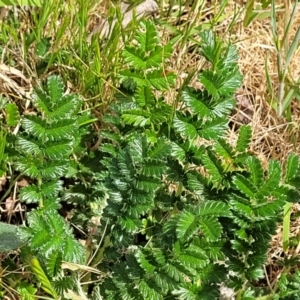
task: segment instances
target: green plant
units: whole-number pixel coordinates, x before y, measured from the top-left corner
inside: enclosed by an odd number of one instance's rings
[[[77,95],[64,93],[62,78],[51,75],[45,84],[36,90],[33,96],[34,114],[20,117],[14,107],[7,106],[9,126],[15,126],[21,118],[21,129],[13,135],[7,132],[5,153],[13,181],[26,175],[30,184],[19,191],[22,202],[37,205],[27,216],[28,226],[19,227],[19,236],[27,245],[21,249],[21,261],[27,264],[32,272],[29,283],[19,277],[14,286],[23,299],[46,298],[45,293],[56,299],[151,299],[218,299],[220,283],[236,289],[236,299],[266,299],[297,295],[297,272],[292,280],[289,268],[285,268],[285,275],[271,288],[257,286],[257,282],[264,277],[263,266],[266,261],[269,243],[278,223],[282,220],[283,206],[299,199],[300,164],[297,155],[291,155],[283,172],[279,162],[271,161],[265,171],[259,160],[248,150],[251,138],[251,129],[246,126],[240,127],[236,143],[229,143],[226,139],[229,116],[235,105],[234,93],[241,84],[242,78],[237,65],[237,49],[230,44],[225,44],[211,31],[203,31],[199,37],[201,41],[200,54],[207,62],[208,68],[202,70],[198,76],[202,89],[196,89],[184,83],[170,104],[165,97],[173,89],[176,75],[168,70],[167,66],[173,50],[171,44],[164,45],[159,38],[154,24],[149,21],[142,21],[133,41],[127,43],[122,53],[124,68],[118,72],[120,85],[107,114],[102,118],[104,128],[100,131],[101,147],[86,154],[81,144],[85,129],[83,125],[91,122],[90,116],[79,114],[83,103]],[[58,210],[64,201],[71,203],[80,217],[73,216],[76,226],[87,229],[93,226],[91,232],[86,238],[86,250],[76,241],[68,223],[59,215]],[[89,220],[92,216],[100,218],[98,227]],[[295,257],[289,264],[297,265],[298,261]]]
[[[81,152],[81,140],[86,131],[82,125],[89,122],[89,115],[78,115],[82,102],[79,96],[64,92],[64,84],[60,77],[53,75],[48,78],[46,83],[35,90],[32,102],[36,110],[34,114],[24,115],[21,119],[21,127],[16,135],[8,134],[6,152],[12,169],[20,174],[16,177],[26,176],[29,184],[21,189],[19,195],[23,203],[34,205],[36,208],[27,213],[26,219],[28,226],[19,226],[18,231],[19,239],[28,246],[21,249],[21,256],[30,267],[40,283],[43,290],[58,300],[58,291],[62,292],[70,288],[75,290],[72,276],[64,276],[61,267],[61,261],[80,263],[85,262],[85,250],[75,238],[69,224],[59,215],[58,211],[61,206],[61,199],[60,195],[63,189],[63,183],[62,178],[74,176],[78,167],[77,157]],[[16,289],[27,299],[24,295],[28,292],[22,280]],[[18,118],[18,114],[11,114]],[[33,288],[34,294],[37,290]]]
[[[164,72],[164,65],[172,50],[169,45],[164,46],[160,43],[154,25],[149,22],[143,22],[136,38],[135,46],[128,45],[122,54],[129,67],[120,73],[121,84],[120,91],[116,96],[118,102],[111,106],[112,114],[104,116],[108,127],[114,129],[101,132],[103,143],[100,150],[105,156],[101,159],[103,180],[107,203],[101,219],[106,225],[99,246],[91,261],[91,266],[98,266],[106,275],[98,291],[106,299],[216,299],[218,295],[218,285],[223,282],[237,290],[237,299],[258,299],[262,295],[270,296],[277,291],[255,288],[255,282],[264,277],[263,266],[266,260],[269,242],[282,215],[282,209],[286,201],[295,201],[299,194],[289,175],[294,179],[299,177],[299,162],[293,155],[289,159],[295,163],[287,165],[286,175],[282,174],[280,164],[274,160],[270,162],[268,170],[264,170],[259,160],[247,151],[251,136],[250,127],[241,126],[236,146],[225,141],[228,117],[235,104],[234,93],[241,83],[241,77],[236,63],[238,51],[231,45],[225,45],[210,31],[204,31],[201,35],[201,53],[210,64],[210,68],[202,71],[198,76],[204,90],[185,87],[178,96],[178,108],[164,102],[164,94],[173,87],[174,74]]]
[[[60,77],[52,76],[47,79],[47,86],[36,90],[33,96],[33,103],[37,110],[37,115],[25,116],[21,122],[23,131],[18,134],[14,143],[17,153],[13,162],[16,169],[22,174],[36,180],[29,185],[21,189],[20,194],[21,200],[26,203],[36,203],[40,207],[27,215],[28,228],[22,228],[20,232],[23,239],[28,240],[32,250],[41,251],[46,257],[52,253],[60,254],[65,261],[81,262],[83,258],[83,249],[74,239],[68,225],[64,221],[58,214],[59,202],[59,194],[62,189],[61,177],[67,176],[75,162],[76,156],[71,160],[69,155],[76,153],[76,149],[81,141],[82,131],[80,127],[80,118],[78,114],[81,103],[80,98],[73,94],[64,94],[64,86]]]

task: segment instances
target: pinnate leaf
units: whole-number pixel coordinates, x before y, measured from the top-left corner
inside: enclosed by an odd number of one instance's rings
[[[188,240],[195,234],[198,229],[198,221],[196,217],[191,213],[187,211],[183,211],[179,216],[177,225],[176,230],[177,235],[179,239],[183,239],[184,241]]]

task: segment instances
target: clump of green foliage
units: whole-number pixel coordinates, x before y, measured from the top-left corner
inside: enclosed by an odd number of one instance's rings
[[[107,299],[167,299],[171,297],[178,299],[217,299],[219,285],[223,282],[237,290],[237,300],[255,295],[254,283],[264,277],[263,266],[266,260],[269,242],[282,213],[282,207],[286,201],[294,201],[298,194],[293,183],[299,176],[299,162],[296,156],[290,156],[285,174],[282,173],[280,164],[274,160],[270,162],[268,170],[264,170],[259,160],[248,151],[251,134],[250,127],[241,127],[236,145],[231,145],[225,140],[229,116],[235,104],[234,92],[241,84],[242,79],[237,66],[237,52],[235,46],[223,44],[210,30],[201,34],[202,42],[201,53],[210,64],[210,68],[201,72],[199,76],[203,91],[185,86],[177,97],[179,101],[176,108],[164,102],[164,95],[173,85],[175,74],[163,72],[172,51],[171,47],[161,45],[152,23],[146,21],[137,35],[135,46],[127,46],[122,54],[129,67],[120,73],[122,91],[115,96],[119,101],[112,106],[113,113],[105,117],[107,124],[115,130],[101,132],[104,142],[100,150],[107,154],[101,162],[105,171],[104,181],[107,192],[107,204],[102,217],[108,224],[104,233],[107,237],[101,249],[101,270],[112,273],[100,286],[101,295]]]
[[[278,288],[271,291],[256,287],[255,283],[264,277],[263,266],[266,260],[269,242],[282,216],[282,210],[285,203],[298,199],[299,158],[291,154],[283,172],[279,162],[271,161],[265,171],[258,159],[248,151],[252,130],[246,126],[240,127],[236,144],[232,145],[226,139],[229,116],[235,105],[234,94],[242,80],[237,64],[237,51],[234,46],[225,44],[211,31],[201,32],[201,53],[210,66],[198,75],[202,90],[183,85],[172,104],[165,102],[165,94],[174,87],[176,75],[166,69],[172,50],[171,44],[163,45],[152,22],[142,21],[134,41],[123,49],[124,69],[119,73],[120,86],[114,102],[103,119],[105,129],[100,132],[102,143],[97,151],[84,155],[74,155],[84,133],[80,125],[80,98],[74,95],[65,95],[61,79],[55,76],[49,78],[45,87],[36,90],[33,99],[37,115],[23,117],[21,131],[7,143],[11,148],[16,147],[10,163],[22,174],[32,178],[32,183],[20,191],[20,198],[27,203],[35,203],[39,206],[27,215],[28,226],[20,228],[19,235],[28,245],[22,249],[22,258],[29,264],[43,291],[57,299],[72,299],[70,290],[84,299],[219,299],[219,285],[224,283],[236,290],[236,299],[256,299],[264,297],[299,295],[297,288],[286,276],[278,283]],[[93,234],[85,255],[83,247],[75,240],[69,226],[57,212],[63,199],[80,204],[89,214],[97,212],[100,219],[98,231]],[[34,299],[38,289],[21,281],[18,286],[27,299]],[[64,190],[63,179],[73,177],[74,184]],[[69,263],[84,263],[87,255],[89,268]],[[74,164],[85,172],[74,172]],[[87,192],[97,196],[95,200],[89,198]],[[64,272],[62,265],[74,271]]]

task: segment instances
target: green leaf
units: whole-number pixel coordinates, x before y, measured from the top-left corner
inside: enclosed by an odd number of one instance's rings
[[[145,79],[143,74],[138,73],[138,71],[133,71],[126,69],[127,70],[120,71],[120,77],[122,83],[128,79],[132,79],[138,86],[148,86],[146,79]]]
[[[162,269],[165,273],[176,281],[178,282],[183,281],[183,276],[181,272],[173,265],[169,263],[167,263]]]
[[[41,176],[47,179],[56,179],[65,175],[66,175],[69,166],[68,161],[45,161],[42,166],[41,170],[39,170]]]
[[[139,285],[138,288],[145,300],[146,299],[157,300],[161,300],[163,299],[162,295],[161,295],[156,291],[149,286],[144,280],[142,280]]]
[[[197,128],[198,135],[204,138],[209,140],[212,139],[216,139],[219,137],[223,136],[225,131],[227,128],[227,126],[228,120],[222,118],[218,118],[210,121],[206,121],[201,127],[202,128]]]
[[[215,36],[214,32],[211,30],[206,30],[202,32],[201,33],[200,35],[202,39],[201,52],[201,53],[209,62],[214,63],[216,58],[217,58],[216,52],[219,51],[220,47],[220,42]]]
[[[246,218],[251,219],[253,216],[253,211],[250,204],[250,201],[248,206],[246,203],[244,203],[240,202],[236,200],[231,200],[230,203],[234,210],[238,212],[245,217],[248,217]]]
[[[32,95],[32,99],[33,103],[37,109],[38,108],[41,111],[47,115],[49,115],[50,112],[53,106],[53,103],[50,98],[44,90],[40,89],[36,89],[33,93]]]
[[[61,97],[60,101],[54,104],[52,109],[50,113],[48,114],[47,115],[48,120],[52,122],[52,121],[59,120],[63,120],[71,118],[72,116],[73,115],[77,113],[77,109],[81,101],[79,97],[79,96],[73,94],[69,94],[62,97]]]
[[[49,198],[49,199],[57,197],[60,191],[62,191],[63,187],[63,181],[59,180],[58,181],[56,177],[54,181],[47,182],[43,182],[40,187],[40,189],[42,192],[44,198]]]
[[[181,144],[178,144],[174,142],[172,142],[171,147],[171,153],[172,157],[176,158],[179,161],[184,161],[186,157],[186,152],[184,148],[183,148]]]
[[[125,230],[129,233],[133,233],[137,232],[139,228],[134,220],[133,220],[129,218],[124,218],[120,217],[118,220],[118,223],[120,227],[124,230]]]
[[[28,154],[36,156],[39,156],[42,152],[40,143],[36,140],[32,140],[24,138],[19,135],[16,140],[16,144],[19,148],[24,154]]]
[[[83,248],[78,241],[74,239],[72,232],[69,226],[58,213],[57,211],[51,208],[40,208],[27,214],[27,220],[29,224],[29,228],[20,227],[19,231],[19,235],[29,242],[31,249],[37,251],[41,251],[46,259],[55,252],[62,254],[62,260],[77,263],[82,263],[84,259],[84,253]]]
[[[46,127],[46,122],[40,118],[36,116],[28,116],[22,120],[22,125],[25,130],[26,131],[38,139],[41,139],[45,137]]]
[[[160,45],[155,47],[155,48],[146,59],[146,66],[147,68],[158,67],[167,59],[170,57],[173,51],[171,44],[167,44],[167,45],[163,47],[161,46]]]
[[[155,260],[158,264],[162,266],[166,263],[166,259],[164,254],[161,248],[153,248],[152,250],[152,254]]]
[[[31,185],[24,187],[20,190],[20,196],[22,200],[23,201],[27,203],[38,203],[41,199],[45,199],[47,198],[49,199],[57,197],[59,192],[62,190],[62,181],[58,181],[56,180],[52,182],[46,182],[42,184],[41,184],[39,188],[35,185]]]
[[[64,84],[61,77],[60,76],[52,75],[48,77],[47,82],[47,89],[49,93],[50,98],[52,103],[56,103],[62,98],[64,90]]]
[[[165,164],[159,161],[155,160],[147,160],[147,164],[143,165],[140,170],[141,174],[146,176],[153,177],[158,177],[160,178],[163,174],[167,167]]]
[[[146,257],[142,252],[143,251],[137,251],[135,255],[136,258],[140,266],[146,273],[153,274],[155,271],[156,267],[150,263]]]
[[[177,115],[177,116],[174,117],[174,121],[173,125],[175,129],[176,130],[184,136],[187,137],[192,140],[196,138],[198,136],[197,134],[197,130],[194,125],[187,122],[186,121],[183,117]]]
[[[257,197],[268,196],[273,192],[280,187],[281,175],[281,167],[279,162],[277,161],[272,161],[269,163],[268,174],[268,179],[264,181],[264,183],[257,192]]]
[[[37,203],[42,199],[42,195],[41,193],[35,185],[31,185],[29,186],[23,187],[20,192],[20,196],[21,200],[27,203]]]
[[[161,185],[161,183],[159,179],[141,176],[137,182],[136,185],[137,189],[143,190],[148,193],[151,193],[157,190]]]
[[[198,196],[199,196],[203,195],[205,187],[204,182],[201,181],[197,175],[190,173],[188,173],[187,176],[187,181],[189,189],[190,189]]]
[[[241,84],[241,76],[239,73],[237,68],[231,70],[224,69],[217,72],[209,70],[203,70],[199,77],[200,82],[204,85],[208,92],[214,97],[218,98],[222,95],[227,97],[233,94],[237,88],[239,88]]]
[[[185,241],[189,240],[197,231],[198,229],[198,221],[196,217],[191,213],[187,211],[182,211],[184,212],[181,212],[178,218],[176,230],[176,233],[179,239],[183,239]]]
[[[139,110],[130,110],[132,111],[128,111],[128,113],[124,113],[122,114],[122,118],[126,124],[132,125],[138,127],[143,127],[150,124],[150,114],[145,111]]]
[[[225,48],[220,41],[212,31],[205,31],[201,33],[202,41],[203,39],[201,52],[205,57],[206,59],[212,63],[212,69],[208,70],[203,70],[200,75],[199,78],[200,81],[211,95],[217,99],[221,98],[221,96],[227,97],[232,96],[234,92],[241,84],[242,78],[237,67],[236,62],[238,58],[237,53],[237,48],[230,45]]]
[[[147,68],[145,53],[143,50],[134,48],[132,47],[125,47],[124,52],[123,50],[122,54],[124,58],[124,61],[132,66],[137,70],[143,70]]]
[[[173,73],[169,73],[165,74],[164,75],[163,70],[153,70],[155,71],[150,71],[150,72],[146,74],[146,78],[155,89],[160,90],[168,89],[171,87],[173,87],[176,79],[176,75]]]
[[[49,256],[47,260],[46,266],[48,275],[52,278],[56,276],[61,269],[62,259],[61,253],[53,252],[49,255]]]
[[[287,183],[290,183],[294,178],[299,176],[299,157],[295,154],[290,154],[287,159],[286,172],[285,179]]]
[[[211,114],[215,117],[228,117],[233,110],[236,104],[236,100],[233,98],[227,98],[227,97],[224,99],[218,99],[218,101],[217,103],[213,105],[213,110],[212,108]]]
[[[251,140],[252,132],[251,128],[250,126],[242,125],[239,130],[239,133],[237,142],[236,147],[236,151],[241,152],[245,152],[249,146]]]
[[[30,268],[36,276],[41,284],[42,289],[48,294],[52,296],[56,299],[58,299],[58,296],[55,290],[51,284],[49,280],[41,266],[37,258],[33,257],[29,260],[28,260]]]
[[[230,162],[234,160],[235,153],[234,150],[231,145],[227,143],[224,139],[220,138],[215,141],[215,150],[217,154],[225,159],[226,159],[227,163],[228,161]]]
[[[163,138],[159,138],[155,144],[148,150],[148,157],[154,159],[162,159],[169,155],[171,150],[170,146]]]
[[[149,86],[138,86],[136,89],[134,96],[134,99],[139,108],[143,108],[143,107],[151,105],[155,105],[155,99],[153,94]]]
[[[43,155],[47,158],[57,160],[64,158],[68,158],[72,151],[72,144],[71,142],[67,142],[63,140],[62,141],[54,142],[47,142],[44,144]]]
[[[212,152],[208,151],[207,153],[203,153],[202,158],[203,164],[206,169],[211,177],[211,179],[215,186],[218,186],[221,182],[223,178],[222,173],[222,169],[221,162],[214,156]]]
[[[20,116],[19,118],[19,113],[17,105],[14,103],[10,103],[5,106],[6,116],[6,122],[8,126],[16,126],[19,122]]]
[[[204,234],[206,239],[209,241],[214,241],[218,240],[221,236],[222,232],[222,227],[219,221],[214,217],[207,217],[199,219],[199,226],[201,230],[202,230]]]
[[[191,300],[197,299],[197,295],[193,291],[189,289],[184,287],[180,287],[179,289],[176,289],[172,291],[172,293],[173,295],[178,296],[177,299]]]
[[[149,21],[144,21],[140,23],[140,29],[137,33],[136,38],[137,39],[139,48],[143,50],[145,53],[153,51],[157,45],[158,41],[158,35],[155,27],[153,23]]]
[[[18,293],[19,293],[22,300],[36,300],[36,296],[35,295],[37,291],[37,290],[33,285],[33,284],[22,281],[18,283],[17,288]]]
[[[236,188],[251,199],[255,199],[256,197],[256,188],[251,181],[250,181],[242,175],[240,174],[238,174],[233,177],[233,182]]]
[[[45,130],[44,131],[41,137],[45,138],[46,140],[53,141],[60,141],[64,139],[72,139],[78,129],[78,125],[75,120],[69,119],[65,119],[67,120],[63,120],[55,122],[54,122]]]
[[[36,160],[27,158],[20,157],[18,161],[15,162],[15,166],[17,170],[18,170],[23,174],[33,178],[37,178],[37,177],[40,173],[40,164],[37,163]]]
[[[197,114],[202,118],[209,116],[211,110],[209,100],[207,96],[201,91],[196,91],[193,89],[189,87],[187,87],[182,93],[182,98],[185,104],[191,109],[194,114]]]
[[[205,267],[207,263],[206,260],[208,258],[204,259],[203,259],[186,254],[181,254],[178,258],[178,259],[182,265],[183,265],[187,268],[189,268],[189,270],[192,274],[193,272],[195,277],[197,273],[193,270],[196,266],[202,268],[200,267]]]
[[[214,201],[210,200],[212,201],[207,201],[204,203],[198,206],[195,210],[198,216],[204,217],[209,216],[214,216],[218,217],[222,216],[226,217],[230,216],[230,209],[228,205],[220,201]]]
[[[156,272],[154,278],[156,285],[161,289],[162,293],[166,294],[169,290],[174,290],[177,286],[178,285],[176,281],[175,281],[171,278],[165,274],[161,272]]]
[[[251,156],[247,158],[246,162],[249,168],[250,172],[250,179],[256,188],[258,188],[263,184],[264,178],[264,171],[258,158],[254,157],[255,156]]]
[[[13,225],[0,222],[0,238],[1,242],[0,247],[0,252],[7,252],[18,248],[24,245],[24,241],[22,241],[16,233],[18,226]]]
[[[107,153],[114,157],[118,156],[117,155],[117,150],[115,146],[111,144],[105,143],[101,144],[101,145],[99,149],[100,150],[103,152]]]
[[[72,235],[68,234],[65,239],[64,245],[63,260],[76,263],[83,264],[85,260],[85,253],[84,249],[77,239],[76,241]]]

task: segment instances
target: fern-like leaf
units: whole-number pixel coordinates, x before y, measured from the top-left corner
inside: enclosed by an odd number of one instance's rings
[[[204,165],[208,172],[211,177],[211,180],[215,186],[218,186],[221,182],[223,177],[222,174],[222,166],[220,161],[211,151],[207,151],[207,153],[204,153],[202,156],[203,165]]]
[[[54,298],[54,299],[58,299],[58,296],[55,290],[51,284],[50,281],[46,275],[39,262],[37,258],[35,257],[33,257],[29,260],[28,258],[29,265],[32,270],[38,279],[41,284],[43,290]]]
[[[49,75],[47,82],[47,88],[50,97],[53,102],[53,104],[57,103],[61,98],[63,95],[64,88],[64,84],[62,78],[58,76],[54,75],[50,76]]]
[[[33,140],[20,136],[18,136],[16,142],[17,147],[25,154],[31,154],[35,156],[39,156],[42,152],[41,148],[41,144],[37,141],[39,140]]]
[[[222,227],[219,221],[214,217],[204,217],[206,218],[201,218],[199,221],[199,226],[201,230],[202,230],[204,234],[206,239],[209,241],[215,241],[219,239],[220,239],[222,232]]]
[[[173,86],[176,78],[176,74],[172,73],[163,74],[162,70],[153,70],[155,71],[150,71],[146,76],[147,81],[150,82],[150,83],[155,89],[160,90],[168,89],[171,86]]]
[[[146,281],[141,281],[138,287],[138,288],[142,295],[144,299],[162,300],[163,298],[161,294],[157,291],[151,287],[149,285]]]
[[[17,105],[14,103],[10,103],[5,106],[6,116],[6,122],[8,126],[16,126],[19,122],[20,116],[19,118],[19,113]]]
[[[299,158],[298,156],[294,154],[290,154],[288,157],[286,168],[286,173],[285,177],[286,183],[292,183],[296,177],[299,177]]]
[[[242,125],[239,130],[238,141],[237,139],[236,150],[239,152],[245,152],[249,146],[251,140],[252,132],[251,128],[249,126],[243,125]]]
[[[251,199],[253,199],[255,198],[256,188],[251,181],[250,181],[242,175],[238,174],[237,175],[233,177],[233,182],[237,189],[243,193]]]
[[[187,241],[197,232],[198,228],[198,221],[196,217],[191,213],[187,211],[183,211],[178,217],[176,232],[179,239],[182,239],[183,241]]]
[[[221,118],[216,118],[218,119],[215,119],[207,121],[197,130],[199,135],[200,136],[204,138],[209,140],[212,139],[216,139],[221,136],[223,136],[224,133],[227,128],[227,123],[229,122],[225,119]]]
[[[61,269],[62,258],[61,253],[55,252],[51,252],[47,260],[46,265],[47,272],[50,277],[51,278],[55,277]]]
[[[182,96],[182,98],[185,104],[191,109],[194,114],[197,114],[202,118],[206,117],[210,115],[211,109],[210,104],[211,100],[208,96],[208,95],[201,91],[196,91],[193,89],[189,87],[188,87],[183,91]]]
[[[22,125],[25,131],[29,133],[38,139],[42,139],[45,138],[46,124],[46,122],[40,118],[36,116],[28,116],[22,120]]]
[[[192,124],[186,121],[184,117],[178,114],[176,115],[178,116],[174,117],[174,123],[173,125],[175,129],[176,130],[184,136],[190,138],[188,139],[193,140],[198,136],[197,132],[197,128]]]
[[[230,215],[230,210],[228,205],[222,202],[218,201],[208,201],[204,203],[193,209],[197,215],[203,217],[210,216],[214,216],[218,217],[223,216],[225,217]]]
[[[218,98],[222,95],[226,95],[227,96],[232,94],[241,84],[241,77],[239,73],[237,68],[234,69],[229,72],[228,70],[224,70],[214,73],[213,71],[209,70],[204,70],[199,77],[200,81],[205,87],[212,96]]]
[[[73,149],[72,146],[73,146],[71,141],[60,141],[56,142],[46,142],[44,145],[43,150],[43,154],[45,158],[53,159],[56,160],[61,159],[70,155]]]
[[[250,179],[256,188],[260,187],[263,183],[264,179],[264,172],[260,162],[257,157],[250,156],[247,160],[247,164],[249,168],[250,172]]]
[[[256,196],[259,198],[263,196],[266,196],[270,195],[271,192],[279,188],[280,187],[281,175],[281,169],[280,165],[278,161],[272,161],[269,163],[268,174],[268,178],[260,188],[257,192]]]

